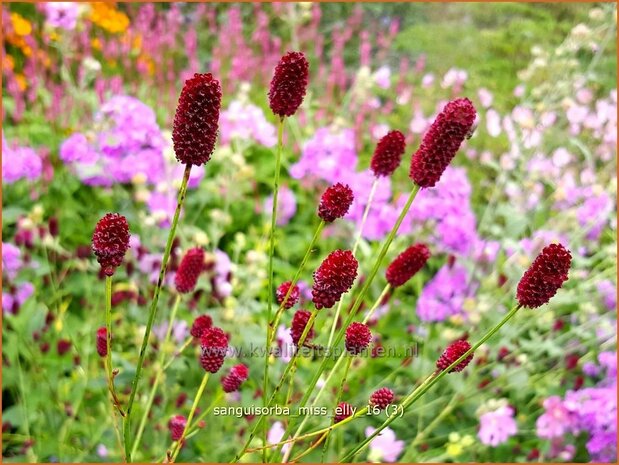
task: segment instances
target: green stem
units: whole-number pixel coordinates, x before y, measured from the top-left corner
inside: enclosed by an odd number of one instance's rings
[[[290,286],[279,307],[274,317],[269,324],[271,332],[271,339],[269,346],[273,341],[276,327],[282,314],[285,309],[285,305],[287,302],[293,289],[297,283],[302,272],[303,272],[315,245],[318,240],[325,225],[325,221],[321,220],[316,229],[299,267],[295,273]]]
[[[183,443],[185,437],[187,433],[196,411],[198,405],[206,386],[210,374],[207,370],[204,375],[201,383],[195,397],[181,437],[177,442],[173,453],[171,459],[171,463],[173,463],[177,457],[179,453]]]
[[[263,385],[263,392],[266,392],[266,388],[268,387],[268,373],[270,350],[275,334],[275,330],[294,287],[295,287],[317,241],[325,225],[325,221],[321,221],[316,229],[300,265],[295,273],[288,290],[281,303],[276,313],[273,318],[269,323],[268,334],[268,339],[266,349]]]
[[[344,353],[344,355],[346,358],[346,362],[343,376],[342,377],[339,388],[337,392],[335,402],[334,404],[336,409],[338,407],[344,387],[348,374],[353,358],[353,357]],[[327,431],[323,447],[321,458],[321,463],[323,463],[329,441],[329,434]],[[331,421],[331,426],[333,426],[335,419],[335,414]]]
[[[292,398],[292,394],[294,386],[294,378],[296,371],[297,366],[295,362],[290,372],[288,388],[285,401],[285,405],[287,406],[291,404]]]
[[[112,403],[115,409],[119,412],[121,416],[125,415],[115,390],[113,370],[112,366],[111,347],[112,330],[111,327],[111,311],[112,281],[112,276],[106,276],[105,281],[105,310],[106,332],[106,348],[107,350],[105,362],[108,382],[108,389],[112,398]]]
[[[496,325],[489,331],[474,345],[448,367],[440,372],[436,371],[426,378],[423,383],[400,403],[402,412],[420,398],[454,367],[477,349],[491,337],[505,324],[514,316],[521,307],[517,305],[510,310],[497,325]],[[360,452],[383,430],[393,422],[399,416],[397,408],[378,429],[344,457],[340,463],[347,463],[353,459]]]
[[[361,416],[366,414],[368,409],[369,408],[365,407],[358,411],[354,415],[347,418],[338,423],[332,425],[319,430],[310,432],[296,438],[292,438],[287,440],[283,440],[277,443],[269,444],[265,446],[248,449],[248,452],[252,452],[265,449],[269,449],[275,446],[280,446],[292,443],[296,441],[305,439],[321,434],[327,433],[336,429],[340,428],[348,423]]]
[[[366,206],[365,207],[361,223],[359,227],[358,233],[352,251],[353,255],[355,255],[361,239],[363,231],[371,206],[374,197],[378,182],[378,178],[375,178],[372,185]],[[329,337],[327,347],[331,347],[335,331],[341,310],[344,301],[343,297],[338,303],[334,319],[333,320]],[[327,445],[327,441],[325,441],[325,446]]]
[[[277,221],[277,212],[282,153],[283,149],[283,138],[284,116],[278,119],[276,162],[273,186],[273,198],[272,205],[271,224],[269,232],[268,282],[267,303],[268,313],[267,322],[271,322],[271,317],[273,297],[273,265],[275,245],[275,232]],[[265,363],[262,398],[263,398],[263,405],[266,405],[268,395],[267,391],[268,387],[268,371],[270,352],[270,342],[275,329],[268,325],[267,328]],[[267,427],[265,423],[263,434],[265,444],[267,436]],[[266,451],[263,455],[264,462],[266,458]]]
[[[219,401],[224,398],[224,394],[223,390],[220,390],[207,409],[198,416],[194,422],[188,430],[188,434],[192,433],[198,428],[199,424],[210,412]]]
[[[131,462],[131,440],[130,435],[131,431],[131,419],[132,409],[135,398],[148,343],[153,324],[155,319],[159,297],[162,288],[165,275],[181,211],[186,195],[188,182],[192,165],[187,163],[184,173],[178,196],[177,204],[162,260],[159,276],[150,308],[145,332],[140,350],[138,362],[135,375],[132,382],[131,392],[123,425],[123,430],[125,451],[127,462]]]
[[[317,315],[318,310],[314,308],[297,345],[297,349],[285,369],[266,406],[267,408],[271,407],[278,393],[295,363],[304,345],[306,339]],[[236,462],[245,454],[254,437],[258,429],[263,422],[266,424],[266,414],[262,414],[258,419],[247,440],[242,449],[238,452],[233,461]]]
[[[335,364],[328,374],[327,378],[321,387],[311,403],[310,410],[315,406],[327,387],[332,377],[337,371],[341,363],[344,359],[345,353],[341,353]],[[363,323],[365,324],[371,317],[391,288],[390,284],[387,284],[374,304],[370,309],[364,318]],[[306,416],[301,423],[295,432],[292,438],[298,439],[305,425],[310,417]],[[294,445],[295,444],[291,444],[290,448],[286,451],[286,455],[284,457],[284,462],[289,455]]]
[[[352,308],[346,321],[342,326],[332,345],[337,346],[342,339],[346,329],[354,318],[358,309],[361,305],[368,290],[399,228],[409,210],[412,203],[420,189],[418,185],[415,184],[400,214],[381,249],[371,272],[368,276]],[[304,407],[307,403],[319,378],[325,369],[329,361],[329,357],[325,357],[310,381],[304,395],[299,404],[299,408]],[[289,434],[293,423],[290,422],[284,435]]]
[[[190,346],[193,341],[193,337],[191,336],[190,336],[181,347],[170,359],[163,367],[163,371],[165,372],[169,367],[176,359],[179,355],[180,355]]]
[[[160,353],[158,365],[159,367],[148,398],[147,404],[141,419],[133,444],[131,452],[131,456],[134,456],[137,450],[141,440],[148,417],[148,415],[152,407],[157,390],[163,376],[165,370],[164,366],[165,350],[170,340],[173,325],[181,300],[181,294],[177,294],[170,316],[168,325]],[[175,356],[172,356],[172,360],[174,360]]]

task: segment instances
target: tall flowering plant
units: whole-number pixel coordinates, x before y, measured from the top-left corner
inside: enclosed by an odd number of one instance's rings
[[[295,114],[304,99],[309,75],[309,64],[301,52],[289,52],[276,65],[268,96],[271,109],[278,119],[278,135],[273,186],[273,202],[268,240],[267,305],[265,360],[262,382],[263,413],[258,417],[233,461],[239,461],[248,452],[261,450],[263,461],[270,461],[269,451],[287,445],[284,460],[289,460],[294,445],[303,439],[317,437],[310,447],[292,458],[296,462],[323,442],[323,458],[331,432],[341,428],[373,409],[382,410],[396,406],[383,423],[342,457],[341,461],[352,460],[394,421],[447,374],[462,372],[473,359],[475,351],[523,308],[536,308],[547,303],[567,279],[571,261],[571,253],[562,244],[551,244],[543,249],[519,282],[516,297],[518,303],[472,346],[465,336],[449,344],[437,360],[435,370],[405,396],[398,399],[387,385],[369,395],[367,406],[359,409],[345,399],[345,385],[354,360],[368,349],[375,336],[367,324],[383,300],[414,277],[426,264],[431,256],[430,248],[421,243],[411,245],[399,254],[385,270],[386,286],[360,322],[355,320],[393,242],[419,191],[436,185],[466,139],[472,135],[477,112],[469,98],[460,98],[447,103],[428,130],[410,163],[411,192],[358,290],[353,289],[361,268],[355,255],[362,231],[358,233],[353,250],[336,250],[327,255],[314,273],[310,299],[314,310],[298,310],[294,313],[290,333],[295,350],[274,388],[269,383],[269,360],[276,327],[285,310],[293,308],[300,299],[298,281],[324,226],[345,216],[354,200],[353,190],[346,184],[338,181],[323,192],[317,210],[319,223],[302,260],[292,278],[275,288],[273,274],[284,121]],[[112,366],[111,278],[130,245],[127,220],[119,214],[108,214],[97,224],[93,237],[93,249],[106,277],[106,326],[97,330],[97,351],[106,361],[108,387],[114,407],[123,419],[123,443],[126,460],[131,461],[136,452],[164,370],[168,366],[162,356],[137,433],[133,434],[131,419],[148,341],[157,312],[158,302],[187,188],[191,167],[208,163],[216,142],[221,94],[219,83],[209,74],[196,74],[184,84],[174,120],[173,142],[177,160],[186,165],[176,209],[163,255],[128,401],[124,407],[116,393]],[[327,350],[344,343],[345,351],[339,356],[313,401],[314,406],[328,382],[344,363],[329,427],[303,434],[307,416],[298,425],[291,418],[278,443],[268,444],[268,410],[275,406],[285,382],[290,381],[285,403],[289,404],[299,357],[304,348],[314,349],[318,318],[336,305]],[[200,315],[192,324],[190,338],[181,351],[193,341],[200,346],[199,364],[205,371],[187,417],[177,414],[167,422],[172,442],[164,460],[174,462],[188,439],[197,433],[208,410],[197,417],[199,404],[210,375],[220,372],[228,353],[230,336],[214,324],[210,315]],[[169,341],[176,312],[183,295],[193,291],[200,276],[206,268],[204,249],[194,246],[181,260],[174,279],[176,295],[164,341]],[[400,164],[405,150],[404,134],[392,130],[378,142],[370,163],[375,180],[370,190],[375,191],[378,178],[391,176]],[[222,393],[234,393],[250,376],[247,366],[239,363],[221,378]],[[331,358],[325,356],[317,366],[298,404],[298,408],[306,406]],[[337,331],[342,302],[347,293],[357,294],[344,320]],[[262,447],[250,447],[261,428],[263,433]],[[276,313],[271,312],[274,299],[279,304]],[[371,193],[364,214],[366,218],[372,197]]]

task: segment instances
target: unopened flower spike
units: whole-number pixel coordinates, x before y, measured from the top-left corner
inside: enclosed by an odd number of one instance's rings
[[[210,373],[217,373],[225,361],[224,360],[228,347],[228,339],[223,330],[217,327],[211,327],[204,330],[201,337],[201,346],[202,352],[200,357],[200,361],[203,368]]]
[[[337,219],[343,217],[347,214],[354,199],[353,191],[347,184],[337,183],[327,188],[323,194],[320,201],[318,211],[318,216],[327,223],[331,223]]]
[[[536,308],[547,303],[551,299],[567,280],[572,258],[570,251],[560,244],[550,244],[543,249],[520,280],[517,289],[517,300],[521,306],[531,308]]]
[[[314,273],[314,283],[312,289],[312,299],[317,309],[326,308],[331,308],[341,298],[342,294],[350,290],[357,275],[358,263],[351,251],[336,250],[327,256],[316,271]]]
[[[188,165],[202,165],[208,162],[216,144],[219,125],[219,116],[221,105],[221,90],[220,83],[210,73],[204,74],[195,73],[193,77],[187,80],[181,92],[173,124],[173,132],[172,137],[175,154],[178,161]]]
[[[476,116],[476,111],[471,101],[466,98],[459,98],[448,103],[439,114],[423,138],[421,145],[412,158],[409,176],[416,184],[423,188],[433,187],[440,179],[443,173],[456,154],[465,138],[469,138]]]
[[[388,267],[386,271],[386,278],[390,285],[395,288],[401,286],[411,279],[415,274],[421,270],[431,256],[430,252],[427,246],[423,244],[417,244],[408,248],[394,259]]]
[[[117,213],[107,213],[96,225],[92,238],[92,249],[95,254],[104,274],[108,276],[112,276],[116,268],[121,265],[124,256],[129,247],[129,227],[125,217]]]
[[[370,166],[372,171],[376,177],[380,177],[391,176],[400,164],[406,148],[405,137],[400,131],[394,130],[389,132],[379,140],[371,160]]]
[[[269,105],[274,114],[281,118],[294,115],[302,103],[305,95],[308,84],[309,70],[309,64],[303,53],[299,52],[289,52],[282,57],[276,66],[273,77],[270,84],[269,95]]]
[[[188,293],[194,290],[199,276],[205,268],[205,255],[204,250],[200,247],[189,249],[182,259],[175,276],[175,282],[176,290],[180,293]]]

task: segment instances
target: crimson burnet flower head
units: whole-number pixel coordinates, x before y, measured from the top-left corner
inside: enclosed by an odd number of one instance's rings
[[[353,415],[353,408],[349,403],[345,402],[340,402],[336,408],[334,414],[334,423],[338,423],[349,417]]]
[[[289,295],[283,308],[289,309],[293,307],[298,301],[300,297],[300,291],[298,285],[295,284],[291,291],[290,289],[291,285],[291,281],[286,281],[279,286],[276,291],[276,296],[277,302],[281,305],[289,291],[290,290],[290,294]]]
[[[294,314],[291,326],[290,333],[294,344],[298,346],[298,344],[311,316],[311,312],[304,310],[299,310]],[[305,339],[305,343],[309,342],[314,336],[314,330],[312,325],[307,334]]]
[[[395,288],[401,286],[411,279],[415,274],[421,270],[431,255],[427,246],[423,244],[415,244],[407,249],[395,258],[386,270],[386,278],[389,284]]]
[[[238,378],[242,381],[244,381],[248,379],[249,371],[248,367],[246,365],[242,364],[238,364],[231,368],[230,373],[232,375]]]
[[[400,131],[394,130],[389,132],[379,140],[371,160],[371,169],[376,177],[387,176],[391,176],[400,164],[406,147],[405,137]]]
[[[466,340],[456,340],[447,347],[439,358],[436,363],[437,368],[440,372],[444,370],[457,360],[472,347]],[[474,354],[472,353],[450,370],[450,373],[455,372],[460,372],[470,363],[473,358]]]
[[[228,392],[226,393],[237,391],[241,385],[248,377],[248,368],[244,364],[240,364],[233,367],[228,375],[222,377],[221,382],[224,392]]]
[[[173,132],[172,136],[174,149],[177,160],[183,164],[202,165],[209,161],[216,142],[219,124],[219,116],[221,104],[221,90],[220,83],[210,73],[204,74],[196,74],[186,81],[180,95],[173,124]]]
[[[360,353],[369,346],[372,337],[371,332],[368,326],[362,323],[356,322],[352,322],[346,330],[345,339],[345,346],[348,352],[353,355],[356,355]]]
[[[302,103],[308,86],[309,64],[303,53],[293,51],[288,53],[281,58],[275,68],[273,77],[270,84],[269,97],[269,105],[274,114],[281,118],[295,114],[297,110]]]
[[[168,427],[173,441],[177,441],[181,439],[183,433],[187,422],[186,418],[182,415],[176,415],[171,418],[168,423]]]
[[[358,263],[351,251],[347,250],[336,250],[327,256],[323,261],[319,267],[314,273],[314,281],[312,289],[312,300],[317,309],[326,308],[331,308],[341,298],[342,294],[350,290],[357,275]]]
[[[384,409],[393,402],[394,398],[394,392],[390,389],[385,387],[377,390],[370,396],[370,405],[377,406],[380,410]]]
[[[107,331],[106,327],[100,327],[96,333],[96,349],[99,356],[103,357],[107,357]]]
[[[318,210],[318,216],[327,223],[330,223],[346,215],[353,201],[354,197],[352,189],[348,185],[337,183],[326,189],[321,198]]]
[[[70,350],[71,346],[71,341],[70,341],[66,339],[62,339],[57,342],[57,353],[61,356],[65,354]]]
[[[199,276],[205,268],[205,255],[204,250],[200,247],[194,247],[196,248],[189,249],[182,259],[175,275],[175,282],[176,290],[180,293],[188,293],[194,290]]]
[[[471,101],[466,98],[459,98],[448,103],[432,124],[425,135],[419,148],[412,158],[409,176],[416,184],[423,188],[432,187],[438,182],[441,176],[456,154],[465,138],[470,136],[476,116],[476,111]]]
[[[549,302],[549,301],[568,278],[569,271],[572,257],[570,251],[560,244],[550,244],[543,249],[520,280],[517,289],[517,300],[521,306],[531,308],[536,308]]]
[[[204,330],[201,337],[201,346],[202,352],[200,358],[201,366],[207,371],[211,373],[215,373],[220,369],[223,364],[228,347],[228,338],[221,328],[216,327],[212,327]]]
[[[208,315],[199,315],[194,321],[191,328],[190,333],[193,337],[197,338],[201,338],[205,330],[212,327],[212,318]]]
[[[109,213],[100,219],[95,228],[92,238],[92,249],[95,254],[104,274],[108,276],[112,276],[116,268],[121,265],[124,256],[129,247],[129,239],[130,237],[128,224],[125,217],[117,213]]]

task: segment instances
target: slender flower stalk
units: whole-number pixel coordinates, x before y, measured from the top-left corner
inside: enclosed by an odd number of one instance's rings
[[[340,365],[345,360],[346,352],[341,353],[336,362],[330,371],[327,377],[314,398],[311,403],[310,410],[315,407],[322,395],[325,391],[332,377],[337,371]],[[365,324],[371,318],[373,314],[380,305],[386,295],[390,292],[391,288],[390,284],[387,284],[373,305],[367,313],[362,321]],[[283,462],[286,462],[296,441],[306,436],[299,436],[310,417],[306,416],[301,423],[295,432],[291,441],[292,443],[286,452],[283,458]]]
[[[171,364],[175,361],[177,357],[183,353],[191,344],[193,340],[194,339],[190,336],[168,361],[163,365],[162,370],[164,372],[168,369]]]
[[[293,356],[287,365],[278,383],[266,404],[267,408],[272,406],[277,395],[283,385],[294,365],[313,325],[315,319],[317,315],[318,309],[314,309],[311,314],[297,345],[298,347]],[[243,447],[236,455],[233,462],[237,462],[247,451],[249,446],[254,438],[259,427],[264,423],[266,424],[266,415],[261,415],[258,419],[247,440]],[[266,439],[264,443],[266,444]]]
[[[346,321],[338,333],[333,343],[334,346],[338,345],[341,341],[344,335],[345,330],[355,317],[357,311],[361,305],[369,288],[372,283],[393,240],[400,226],[408,212],[416,196],[421,188],[415,184],[400,214],[381,249],[378,255],[373,267],[364,284],[352,308]],[[300,401],[298,408],[305,407],[320,377],[330,360],[328,357],[325,357],[309,382],[304,395]],[[288,425],[287,429],[284,435],[289,434],[292,428],[293,422],[291,421]],[[237,455],[237,459],[244,454],[243,450]]]
[[[492,328],[474,345],[443,370],[437,370],[430,374],[421,385],[400,402],[400,408],[404,411],[420,398],[442,378],[461,363],[490,338],[517,313],[522,306],[519,304],[514,307]],[[382,431],[400,416],[402,411],[395,408],[393,413],[369,436],[345,456],[339,463],[348,463],[360,452]]]
[[[177,441],[173,451],[171,457],[170,463],[173,463],[176,459],[181,449],[186,435],[192,420],[195,414],[198,405],[204,391],[209,378],[210,373],[207,371],[204,375],[195,397],[184,429],[180,439]]]
[[[111,348],[111,339],[112,335],[111,324],[111,306],[112,284],[112,276],[106,276],[105,281],[106,297],[105,295],[106,303],[105,315],[106,323],[106,349],[107,349],[105,361],[107,372],[108,384],[108,388],[112,398],[113,405],[122,417],[124,417],[125,413],[117,396],[114,383],[114,376],[112,367]]]
[[[188,182],[191,170],[191,164],[186,164],[184,173],[178,196],[177,204],[161,264],[159,276],[150,308],[145,332],[141,347],[135,375],[133,379],[130,396],[123,425],[123,432],[127,462],[131,462],[131,419],[132,409],[139,382],[144,361],[149,338],[156,315],[159,296],[162,288],[173,243],[177,228],[181,210],[186,196]]]
[[[353,358],[353,357],[345,353],[341,354],[346,358],[344,372],[337,392],[335,401],[333,405],[339,405],[344,387]],[[325,433],[324,443],[321,458],[321,463],[324,463],[324,460],[329,441],[329,431]],[[330,422],[332,427],[335,423],[335,415]]]
[[[268,314],[267,321],[270,322],[272,317],[273,289],[273,282],[274,278],[273,265],[275,245],[275,232],[277,221],[278,198],[280,178],[282,152],[283,148],[283,130],[285,117],[281,115],[278,119],[276,164],[273,185],[273,197],[271,219],[271,223],[269,233],[268,281],[267,296],[267,308]],[[263,405],[266,405],[268,394],[268,370],[270,353],[270,347],[275,329],[269,325],[267,327],[265,363],[262,398],[263,396]],[[267,430],[265,423],[264,434],[264,439],[266,444]]]
[[[286,444],[290,444],[296,441],[303,440],[314,436],[321,435],[342,427],[355,419],[367,414],[368,407],[364,407],[356,412],[355,414],[348,417],[343,420],[332,425],[315,431],[310,432],[298,437],[285,440],[276,443],[270,444],[264,446],[247,449],[247,452],[253,452],[272,448],[276,446],[280,447]]]
[[[360,226],[352,249],[353,255],[355,255],[360,242],[365,225],[377,187],[379,178],[376,176],[372,184],[367,203],[365,207]],[[335,315],[333,320],[327,345],[327,347],[331,347],[332,342],[344,299],[341,299],[338,303]]]
[[[570,251],[560,244],[550,244],[543,249],[522,277],[518,285],[516,298],[518,302],[509,312],[474,345],[466,350],[449,365],[445,366],[450,361],[467,346],[460,341],[450,345],[437,362],[437,370],[427,377],[424,382],[400,403],[402,413],[423,395],[446,374],[456,371],[461,371],[470,361],[475,351],[498,331],[523,307],[536,308],[546,303],[551,299],[567,280],[572,258]],[[377,435],[400,415],[396,409],[378,429],[344,457],[341,464],[351,460],[373,440]]]
[[[133,444],[131,452],[131,456],[134,456],[139,446],[149,414],[153,404],[159,384],[162,380],[166,365],[164,363],[165,351],[161,349],[158,364],[159,368],[157,372],[148,398],[146,407],[144,410]],[[176,314],[181,302],[181,294],[177,294],[172,309],[162,347],[167,347],[171,337],[172,329]],[[174,355],[170,360],[175,360]]]
[[[187,431],[185,435],[186,440],[194,436],[201,428],[201,423],[217,404],[224,398],[224,394],[223,390],[219,390],[215,397],[207,408],[203,411],[200,414],[193,422],[193,423],[190,427],[187,421]],[[171,450],[176,447],[176,442],[173,442],[166,452],[165,456],[158,462],[164,462],[171,458]]]
[[[267,347],[270,348],[270,345],[273,341],[275,330],[292,292],[299,279],[301,274],[304,270],[307,263],[316,243],[317,242],[326,223],[321,220],[316,229],[299,267],[296,272],[280,305],[276,313],[270,322],[269,325],[271,332],[271,340]]]

